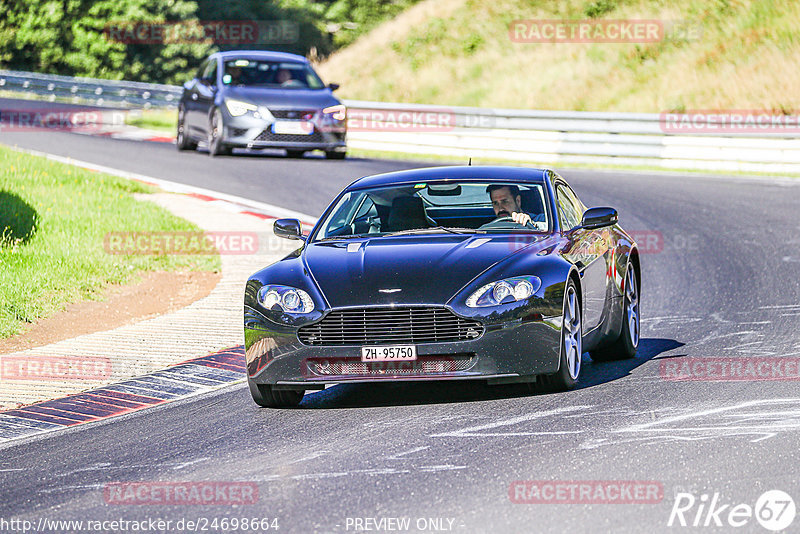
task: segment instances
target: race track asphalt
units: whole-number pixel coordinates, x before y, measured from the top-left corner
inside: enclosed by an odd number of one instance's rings
[[[791,182],[625,172],[562,170],[585,204],[618,207],[622,226],[651,241],[643,256],[642,341],[635,360],[598,364],[586,359],[578,389],[560,394],[530,394],[517,387],[491,387],[470,383],[343,385],[307,395],[299,409],[258,409],[242,384],[208,395],[0,447],[0,519],[128,520],[222,518],[277,518],[282,532],[353,532],[357,520],[406,517],[427,532],[440,526],[454,532],[626,532],[691,530],[667,525],[678,493],[689,492],[699,501],[684,517],[691,525],[703,494],[730,506],[718,516],[725,526],[733,504],[753,505],[765,490],[780,489],[800,502],[799,454],[800,434],[800,393],[797,380],[675,381],[662,377],[664,366],[700,358],[740,358],[742,362],[788,362],[778,358],[800,358],[800,251],[800,188]],[[251,155],[210,159],[205,153],[179,153],[169,144],[124,141],[65,133],[0,132],[0,142],[247,197],[318,216],[340,188],[362,175],[422,165],[411,162],[352,159],[331,162],[315,157],[292,160],[276,155]],[[219,505],[133,505],[106,503],[105,484],[121,481],[201,481],[256,482],[258,502],[235,507]],[[509,496],[512,483],[525,480],[574,481],[653,481],[664,491],[656,503],[619,504],[517,504]],[[739,531],[766,532],[752,516]]]

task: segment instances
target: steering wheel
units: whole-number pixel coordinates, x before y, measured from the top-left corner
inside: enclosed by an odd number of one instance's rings
[[[535,228],[531,222],[527,223],[526,225],[522,225],[513,221],[513,218],[510,216],[501,216],[494,220],[479,227],[479,229],[487,229],[506,228],[505,224],[510,222],[514,224],[522,227]]]

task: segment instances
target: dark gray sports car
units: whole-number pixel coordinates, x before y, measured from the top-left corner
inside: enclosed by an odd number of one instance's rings
[[[640,262],[636,243],[617,223],[617,211],[607,207],[586,208],[564,179],[551,170],[472,166],[419,169],[364,177],[349,185],[332,203],[306,238],[297,219],[280,219],[274,225],[276,235],[305,242],[294,253],[254,274],[247,283],[244,306],[244,334],[250,389],[256,404],[271,407],[297,405],[305,392],[334,383],[415,380],[486,380],[491,384],[538,382],[552,390],[569,389],[578,379],[585,350],[597,361],[634,357],[639,340]]]

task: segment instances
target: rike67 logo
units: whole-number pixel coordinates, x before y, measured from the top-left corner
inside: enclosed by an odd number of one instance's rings
[[[780,490],[770,490],[763,493],[756,501],[754,507],[746,503],[736,503],[726,502],[717,491],[713,495],[703,494],[698,497],[691,493],[677,493],[667,524],[668,527],[678,526],[687,527],[718,527],[737,528],[749,525],[754,517],[763,528],[772,531],[783,531],[793,523],[796,513],[796,505],[791,496]]]

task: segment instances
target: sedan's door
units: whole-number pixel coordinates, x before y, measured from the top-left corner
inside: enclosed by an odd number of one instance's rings
[[[565,183],[561,182],[556,184],[556,197],[562,231],[565,231],[568,242],[567,248],[562,252],[567,260],[576,265],[581,275],[583,294],[583,331],[585,335],[598,326],[601,321],[606,298],[607,272],[605,257],[608,250],[604,233],[604,229],[594,230],[578,228],[585,210],[583,205],[571,189]]]
[[[211,58],[201,67],[201,71],[188,92],[186,108],[186,123],[193,135],[196,137],[202,138],[208,135],[209,118],[209,111],[213,103],[216,92],[217,72],[217,58]]]

